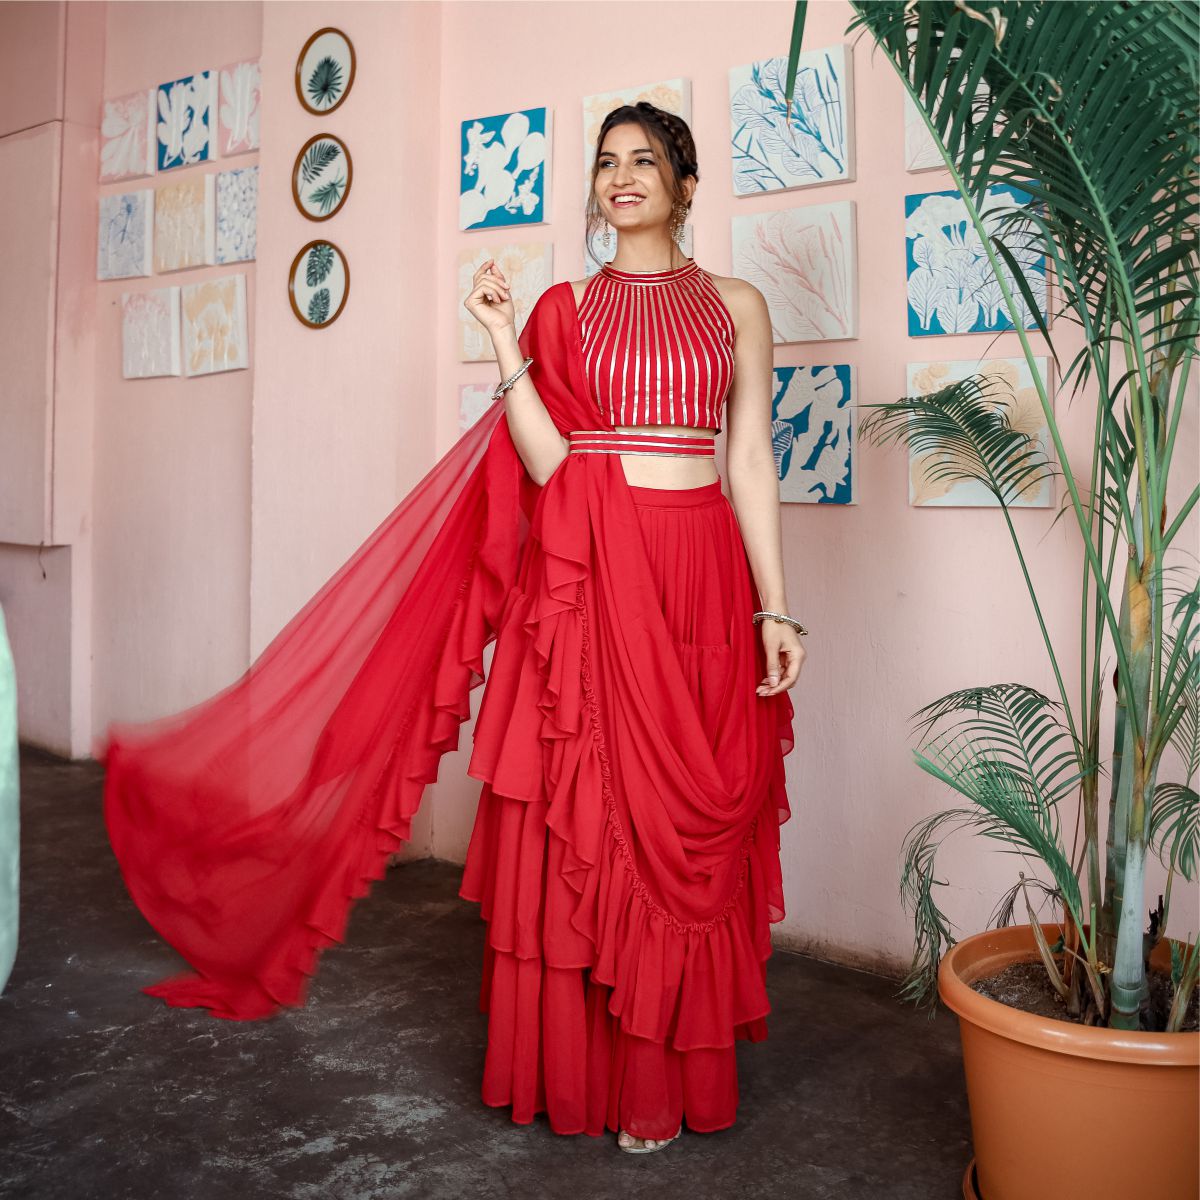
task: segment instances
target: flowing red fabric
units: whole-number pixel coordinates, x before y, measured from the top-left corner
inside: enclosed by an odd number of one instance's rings
[[[320,949],[343,938],[349,911],[408,835],[424,790],[470,714],[469,691],[484,680],[483,649],[496,638],[468,773],[485,781],[461,893],[482,904],[488,932],[482,1005],[490,1010],[484,1098],[526,1121],[553,1096],[551,1122],[559,1132],[594,1131],[627,1115],[659,1138],[690,1084],[700,1113],[704,1076],[717,1087],[713,1122],[728,1110],[733,1041],[765,1036],[768,924],[783,917],[777,826],[788,817],[782,757],[792,749],[790,698],[755,695],[766,664],[750,614],[758,604],[731,508],[716,486],[690,490],[705,511],[672,526],[648,489],[631,488],[616,454],[569,455],[541,489],[525,473],[498,401],[445,456],[231,688],[173,719],[108,731],[105,811],[111,842],[135,903],[192,969],[144,989],[174,1005],[203,1006],[222,1018],[253,1019],[302,1002]],[[543,292],[519,338],[538,391],[559,431],[611,428],[589,398],[573,290],[563,282]],[[725,597],[703,609],[710,633],[681,635],[679,622],[698,609],[687,597]]]

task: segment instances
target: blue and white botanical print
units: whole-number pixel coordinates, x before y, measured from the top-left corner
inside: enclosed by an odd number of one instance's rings
[[[158,86],[158,170],[164,170],[206,161],[213,155],[211,132],[213,88],[213,76],[209,70]]]
[[[101,195],[99,204],[97,276],[99,280],[149,276],[152,270],[151,253],[152,245],[153,189],[141,189],[128,193]]]
[[[216,199],[217,220],[216,243],[216,260],[218,264],[253,260],[256,256],[256,234],[259,166],[252,166],[218,173]]]
[[[827,48],[803,53],[800,58],[790,119],[785,101],[787,58],[772,58],[729,70],[732,169],[735,196],[793,189],[823,183],[854,180],[852,59],[844,44]]]
[[[908,328],[909,336],[982,332],[1012,329],[998,281],[961,198],[954,190],[905,196]],[[1012,219],[1012,214],[1029,205],[1032,196],[1016,187],[999,184],[989,187],[981,212],[982,223],[992,236],[1001,240],[1018,266],[1044,318],[1047,309],[1045,257],[1033,221]],[[1006,261],[1001,258],[1001,274],[1017,306],[1023,329],[1036,329],[1035,319]]]
[[[846,504],[856,502],[852,438],[853,420],[852,367],[844,365],[775,367],[772,418],[772,440],[781,501]]]
[[[549,163],[551,111],[543,107],[461,122],[460,230],[546,223],[549,200]]]

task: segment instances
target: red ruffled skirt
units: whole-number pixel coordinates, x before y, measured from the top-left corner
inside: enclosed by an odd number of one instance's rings
[[[791,749],[791,706],[786,696],[756,697],[764,665],[757,629],[749,621],[758,600],[733,508],[716,482],[683,490],[630,486],[634,520],[612,522],[602,563],[568,542],[570,524],[543,512],[498,640],[476,728],[470,773],[484,782],[459,894],[479,904],[487,926],[480,1008],[489,1015],[482,1098],[490,1106],[511,1106],[513,1121],[526,1124],[544,1110],[555,1133],[601,1135],[606,1128],[653,1139],[671,1138],[684,1121],[693,1131],[716,1131],[734,1124],[738,1100],[735,1042],[766,1037],[765,964],[771,952],[769,925],[784,916],[778,831],[788,812],[781,758]],[[640,654],[633,630],[615,628],[627,590],[650,581],[674,656],[668,666]],[[727,822],[671,755],[690,752],[686,736],[672,728],[673,714],[687,715],[686,733],[702,730],[709,770],[739,799]]]

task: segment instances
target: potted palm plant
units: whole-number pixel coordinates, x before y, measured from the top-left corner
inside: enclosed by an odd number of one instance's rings
[[[1182,414],[1195,396],[1189,388],[1200,317],[1196,220],[1198,9],[1176,3],[874,0],[855,4],[850,31],[866,31],[892,64],[938,147],[968,215],[964,234],[982,249],[1033,378],[1054,456],[1013,415],[1011,397],[984,373],[923,395],[868,407],[859,435],[878,444],[903,442],[943,481],[975,480],[995,497],[1015,551],[1056,688],[1050,695],[1018,682],[983,684],[935,700],[918,711],[917,765],[956,793],[959,804],[917,823],[904,840],[901,894],[915,925],[914,957],[901,994],[919,1002],[943,999],[960,1017],[975,1154],[963,1183],[964,1196],[995,1200],[1196,1196],[1200,1035],[1191,1031],[1200,958],[1193,937],[1167,937],[1172,885],[1196,880],[1200,835],[1196,782],[1200,761],[1200,595],[1195,566],[1177,543],[1200,494],[1196,486],[1170,510],[1168,488]],[[1079,679],[1068,684],[1010,508],[1022,492],[1061,472],[1067,494],[1059,516],[1077,524],[1083,552],[1078,639]],[[996,927],[957,942],[938,903],[937,853],[944,839],[960,829],[980,834],[1029,863],[997,906]],[[1067,388],[1096,399],[1090,461],[1070,462],[1026,325],[1029,315]],[[1059,302],[1054,315],[1082,330],[1082,350],[1063,363],[1021,267],[1032,246],[1053,270]],[[984,995],[998,977],[1032,971],[1043,975],[1052,1005],[1043,1016]],[[988,214],[989,188],[1016,187],[1033,199],[1017,212]],[[1146,865],[1153,853],[1165,863],[1168,884],[1147,918]],[[799,49],[804,5],[797,6],[789,87]],[[1082,836],[1069,842],[1062,828],[1077,809]],[[1034,907],[1048,900],[1059,919],[1042,923]],[[1028,924],[1009,925],[1019,904]]]

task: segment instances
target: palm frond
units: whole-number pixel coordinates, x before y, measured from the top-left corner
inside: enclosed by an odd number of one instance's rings
[[[1197,860],[1200,856],[1200,798],[1195,789],[1181,784],[1167,782],[1156,785],[1151,811],[1150,842],[1163,865],[1176,871],[1190,882],[1195,881]]]
[[[1022,494],[1035,489],[1057,472],[1037,440],[1012,426],[1009,412],[1014,398],[998,376],[977,375],[957,381],[933,393],[892,402],[859,406],[868,411],[859,424],[859,437],[880,444],[895,440],[906,444],[914,455],[924,456],[923,470],[930,481],[975,481],[983,485],[1005,507]]]
[[[1187,301],[1197,295],[1197,232],[1193,221],[1196,160],[1200,145],[1195,97],[1200,76],[1200,11],[1195,4],[1151,4],[1090,0],[1066,4],[995,0],[976,5],[963,0],[876,0],[858,5],[854,27],[867,27],[905,74],[975,201],[981,202],[989,187],[1006,183],[1028,192],[1037,202],[1035,220],[1072,309],[1091,312],[1093,339],[1151,316],[1157,323],[1159,342],[1195,334],[1196,312]]]

